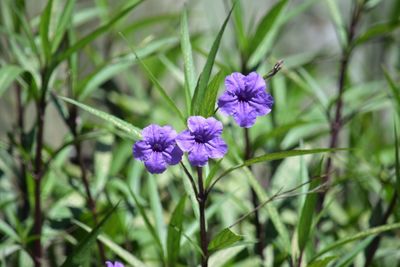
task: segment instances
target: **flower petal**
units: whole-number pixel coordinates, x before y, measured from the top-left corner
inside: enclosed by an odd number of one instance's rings
[[[227,115],[233,115],[235,109],[238,103],[238,101],[236,95],[232,94],[231,92],[225,91],[218,99],[218,103],[217,103],[219,108],[222,112],[223,113]]]
[[[190,151],[194,145],[195,143],[194,136],[190,134],[190,130],[186,130],[182,132],[176,137],[176,142],[180,149],[186,152]]]
[[[205,118],[201,116],[192,116],[188,118],[187,122],[190,132],[194,133],[198,133],[202,132],[204,128],[207,124],[207,122]]]
[[[227,91],[233,93],[234,93],[245,88],[245,76],[242,74],[238,72],[235,72],[225,78],[225,86]]]
[[[167,167],[167,164],[163,157],[162,153],[158,152],[153,152],[149,155],[151,156],[144,162],[147,169],[150,173],[161,173],[165,171]]]
[[[242,127],[248,128],[255,124],[256,118],[256,113],[254,109],[246,102],[239,102],[238,107],[237,105],[236,111],[233,115],[233,116],[235,120],[241,128]]]
[[[205,148],[205,145],[203,144],[198,144],[196,143],[193,147],[188,156],[189,161],[193,166],[197,166],[201,167],[206,165],[208,160],[208,154]]]
[[[261,91],[253,98],[249,101],[249,105],[254,108],[255,111],[257,116],[261,116],[270,113],[274,101],[272,96],[264,91]]]
[[[150,143],[158,142],[160,138],[160,134],[162,131],[162,127],[158,126],[160,125],[153,124],[148,125],[150,126],[145,127],[142,131],[143,140],[147,141]]]
[[[134,144],[133,148],[133,152],[134,158],[144,161],[149,157],[152,152],[151,146],[145,141],[138,141]]]
[[[208,157],[213,158],[222,158],[227,152],[227,146],[224,140],[220,137],[216,137],[205,144],[205,148],[208,154]]]
[[[265,91],[266,87],[266,85],[265,81],[262,76],[261,76],[255,72],[252,72],[249,74],[244,78],[245,82],[246,90],[253,92],[256,91]]]
[[[183,152],[175,143],[166,149],[163,153],[164,160],[170,165],[174,165],[178,164],[181,160],[183,155]]]
[[[204,135],[208,136],[206,137],[212,137],[209,139],[211,139],[218,136],[222,134],[223,128],[223,126],[221,122],[212,117],[210,117],[206,119],[206,126],[204,126],[203,131]]]

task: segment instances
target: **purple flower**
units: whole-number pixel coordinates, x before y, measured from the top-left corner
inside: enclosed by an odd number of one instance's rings
[[[158,125],[152,124],[142,130],[143,140],[136,142],[133,147],[133,154],[136,159],[143,161],[147,169],[151,173],[161,173],[165,171],[168,166],[177,164],[181,161],[183,153],[176,143],[175,139],[177,135],[176,131],[170,126],[166,126],[162,127]]]
[[[188,130],[183,131],[177,136],[176,141],[178,145],[183,151],[188,152],[188,156],[190,163],[194,166],[205,166],[207,163],[209,158],[221,158],[227,153],[227,146],[221,136],[223,128],[222,123],[214,118],[206,118],[199,116],[193,116],[188,118]]]
[[[106,261],[106,265],[108,265],[105,267],[123,267],[125,266],[121,263],[117,261],[116,260],[113,264],[111,261]]]
[[[237,72],[235,72],[225,78],[225,83],[226,91],[218,98],[218,106],[222,113],[228,115],[232,115],[235,120],[239,125],[241,127],[249,128],[255,123],[256,117],[268,114],[271,110],[274,101],[272,96],[265,92],[266,86],[264,79],[254,71],[246,76]]]

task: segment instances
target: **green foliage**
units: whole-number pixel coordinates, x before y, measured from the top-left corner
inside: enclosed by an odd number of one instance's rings
[[[231,246],[242,239],[242,237],[238,235],[233,232],[228,228],[226,228],[220,232],[213,238],[209,244],[208,248],[211,252],[212,251],[223,249]]]

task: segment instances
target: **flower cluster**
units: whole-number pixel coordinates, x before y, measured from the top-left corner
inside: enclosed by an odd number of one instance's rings
[[[125,266],[121,263],[117,261],[116,260],[113,264],[111,261],[106,261],[106,267],[123,267]]]
[[[178,134],[171,126],[161,126],[152,124],[143,129],[142,133],[143,139],[135,143],[133,147],[133,154],[135,158],[144,162],[145,166],[150,173],[161,173],[165,171],[169,165],[177,165],[181,160],[184,152],[188,152],[188,158],[191,165],[200,167],[205,166],[210,158],[215,159],[222,158],[227,152],[228,148],[221,136],[223,130],[223,126],[221,122],[212,117],[206,118],[199,116],[190,116],[187,121],[187,129]],[[265,92],[266,86],[265,81],[261,76],[254,72],[246,76],[236,72],[226,77],[225,82],[226,91],[218,98],[218,106],[222,113],[226,115],[231,115],[240,127],[250,128],[254,124],[257,117],[268,114],[271,110],[274,101],[271,95]]]

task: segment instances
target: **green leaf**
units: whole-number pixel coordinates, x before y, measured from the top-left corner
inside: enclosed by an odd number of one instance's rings
[[[310,231],[312,226],[313,216],[314,211],[316,207],[317,193],[308,193],[303,205],[301,212],[297,230],[298,238],[298,244],[300,251],[304,251],[306,245],[308,241]],[[310,183],[309,190],[312,190],[317,187],[320,183],[320,179],[315,179]]]
[[[154,227],[151,223],[150,220],[147,215],[145,209],[141,204],[137,198],[135,194],[132,190],[131,187],[128,187],[130,193],[140,214],[144,221],[146,227],[149,231],[156,244],[158,248],[160,253],[161,253],[162,259],[164,259],[164,252],[162,244],[160,238],[157,233],[156,229]]]
[[[248,61],[247,67],[251,69],[253,67],[260,63],[259,62],[265,58],[266,54],[270,52],[280,28],[283,24],[282,21],[285,8],[287,4],[288,0],[281,0],[264,16],[259,25],[250,43],[250,47],[251,55]]]
[[[179,117],[183,123],[184,124],[186,124],[186,121],[183,115],[180,110],[169,96],[164,88],[163,88],[158,80],[151,71],[146,65],[139,57],[136,52],[132,49],[132,53],[133,53],[140,64],[145,71],[157,90],[164,99],[171,109],[175,111],[175,112]]]
[[[243,16],[245,12],[241,3],[241,1],[236,1],[236,7],[235,8],[233,14],[234,27],[236,38],[240,51],[243,55],[247,53],[248,41],[246,34],[245,25],[243,21]],[[235,1],[233,0],[232,3],[235,3]]]
[[[117,127],[131,135],[133,139],[137,140],[141,138],[141,136],[140,129],[134,126],[129,123],[122,120],[112,115],[96,109],[76,101],[72,99],[60,96],[59,96],[61,99],[69,103],[73,104],[94,115],[111,123]]]
[[[184,63],[185,85],[185,93],[186,105],[188,113],[190,114],[191,106],[191,100],[196,86],[195,81],[194,65],[193,60],[192,50],[190,38],[187,15],[187,9],[183,9],[181,17],[181,43],[182,55]]]
[[[112,18],[110,20],[108,23],[100,27],[78,41],[57,57],[56,57],[53,68],[59,64],[59,63],[68,58],[73,54],[77,52],[82,48],[91,42],[99,36],[109,31],[112,26],[126,15],[133,9],[143,2],[143,0],[139,0],[134,2],[121,11]]]
[[[389,33],[397,29],[400,25],[400,21],[395,22],[397,23],[387,22],[378,24],[370,27],[363,33],[358,36],[354,42],[355,47],[356,46],[362,44],[371,40],[372,39],[376,38]]]
[[[243,163],[230,168],[225,171],[219,176],[215,179],[218,180],[235,170],[238,169],[255,164],[268,161],[278,160],[290,157],[298,156],[303,155],[323,153],[348,150],[349,149],[340,148],[336,149],[322,148],[318,148],[320,149],[300,150],[295,150],[276,152],[267,154],[247,160]]]
[[[180,246],[180,242],[183,229],[182,227],[184,219],[184,211],[187,195],[183,195],[172,214],[170,222],[168,227],[167,244],[168,266],[172,267],[176,265],[177,260],[179,256]]]
[[[18,66],[12,65],[5,65],[7,66],[2,66],[0,69],[0,98],[2,95],[10,86],[24,71],[23,69]]]
[[[392,94],[395,101],[395,104],[398,110],[398,114],[400,115],[400,88],[389,74],[386,68],[383,68],[385,78],[388,84]]]
[[[200,113],[201,106],[204,104],[204,99],[205,93],[209,80],[211,73],[216,57],[217,52],[225,29],[235,5],[233,5],[218,34],[216,38],[208,55],[207,60],[198,80],[197,84],[191,104],[192,110],[191,114],[196,115]]]
[[[46,62],[49,62],[51,57],[51,47],[49,37],[49,29],[51,13],[53,0],[48,0],[47,4],[41,16],[40,21],[40,31],[39,29],[43,52],[44,53]]]
[[[199,111],[199,115],[200,115],[206,118],[213,116],[215,109],[215,105],[219,88],[224,78],[223,71],[219,71],[213,78],[207,87],[205,91],[203,103],[200,107]]]
[[[319,252],[312,258],[310,262],[314,262],[317,258],[330,251],[350,242],[370,236],[379,234],[388,231],[390,231],[395,229],[400,228],[400,223],[392,223],[394,224],[389,224],[377,227],[371,228],[365,231],[360,232],[352,236],[343,238],[327,246]]]
[[[165,246],[166,227],[164,222],[163,217],[162,207],[158,190],[154,175],[150,174],[148,176],[148,192],[150,199],[150,205],[152,212],[154,216],[157,233],[157,234],[160,238],[164,250],[165,250]]]
[[[126,262],[128,262],[131,266],[136,267],[145,267],[146,265],[129,252],[114,242],[110,239],[103,235],[98,235],[98,240],[106,246],[113,252],[123,260]],[[88,226],[78,221],[74,221],[74,223],[86,231],[87,231],[89,232],[93,230]]]
[[[232,246],[234,244],[242,239],[242,237],[238,235],[233,232],[228,228],[225,228],[225,229],[218,233],[212,240],[209,244],[208,249],[208,250],[213,251],[218,250]]]
[[[397,129],[396,124],[394,127],[395,145],[395,167],[396,183],[396,187],[397,195],[400,196],[400,159],[399,144],[398,140]]]
[[[329,8],[337,33],[340,45],[343,47],[347,47],[347,37],[345,25],[340,11],[335,0],[327,0],[326,2]]]
[[[111,217],[112,214],[117,210],[118,204],[109,211],[101,222],[89,233],[83,238],[73,250],[71,254],[67,258],[61,267],[76,267],[80,266],[89,255],[90,254],[90,250],[95,242],[97,237],[106,223]]]
[[[337,258],[336,256],[330,256],[323,259],[319,260],[318,260],[314,262],[312,264],[306,265],[309,267],[324,267],[328,266],[329,263]]]
[[[275,25],[282,11],[286,5],[287,4],[287,0],[283,0],[278,2],[269,10],[267,12],[263,17],[258,25],[256,30],[251,40],[250,45],[250,51],[256,51],[257,49],[266,37],[267,37],[271,30]]]
[[[71,22],[72,15],[75,6],[76,0],[68,0],[62,9],[63,11],[59,20],[56,27],[54,39],[53,38],[51,52],[55,53],[65,33],[68,26]]]

